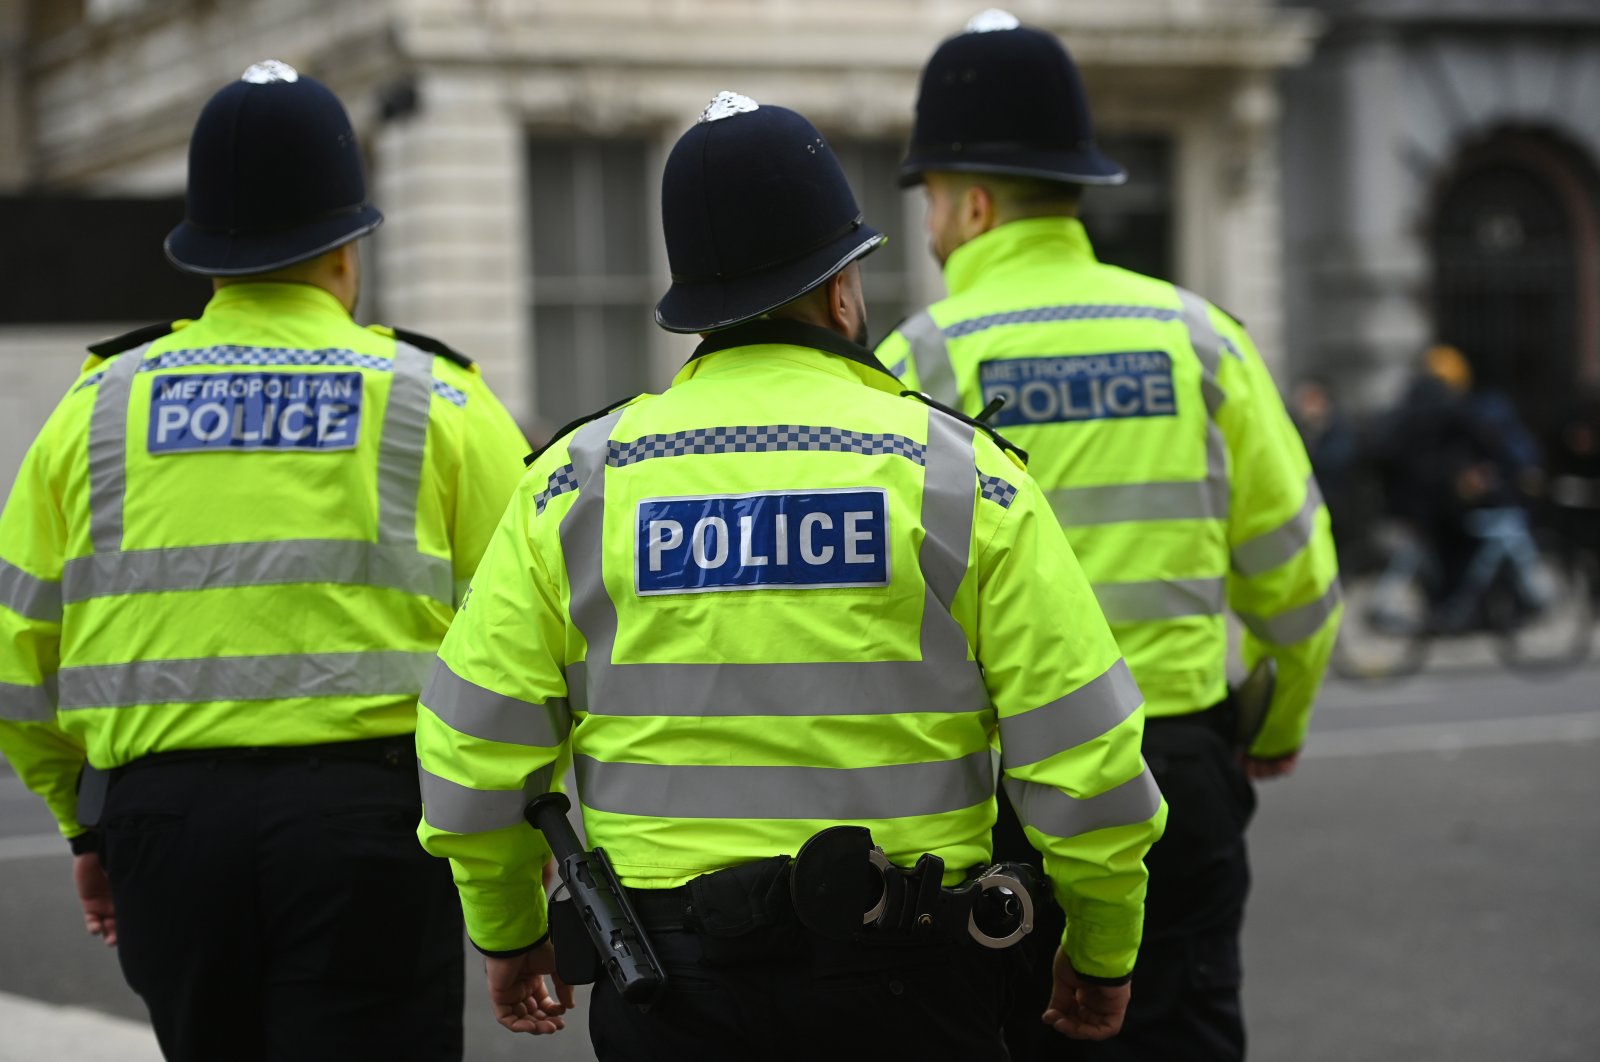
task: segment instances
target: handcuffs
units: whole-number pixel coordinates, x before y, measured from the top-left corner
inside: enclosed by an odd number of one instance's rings
[[[957,939],[964,933],[985,948],[1004,949],[1016,944],[1034,928],[1034,871],[1022,863],[995,863],[955,887],[943,888],[944,859],[924,853],[911,868],[897,866],[873,843],[869,829],[857,826],[834,826],[817,833],[802,846],[791,867],[791,893],[800,923],[821,936],[843,940],[877,939],[887,943],[916,943],[938,938]]]

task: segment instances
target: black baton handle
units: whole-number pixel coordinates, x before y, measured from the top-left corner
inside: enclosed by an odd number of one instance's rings
[[[528,803],[523,813],[527,821],[544,835],[557,861],[560,875],[594,948],[622,998],[631,1003],[647,1006],[667,984],[665,972],[603,848],[585,851],[567,818],[570,802],[564,793],[546,793]]]

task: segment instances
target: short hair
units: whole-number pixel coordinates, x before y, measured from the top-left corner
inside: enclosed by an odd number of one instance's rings
[[[976,186],[985,188],[994,200],[997,212],[1006,220],[1057,215],[1076,215],[1083,191],[1082,185],[1034,176],[977,172],[952,172],[947,175],[963,189]]]

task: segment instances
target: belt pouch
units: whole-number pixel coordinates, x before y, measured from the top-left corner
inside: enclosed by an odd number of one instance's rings
[[[550,903],[548,909],[549,927],[557,961],[557,973],[567,984],[584,985],[595,983],[600,973],[600,958],[584,924],[582,916],[575,901],[570,897]]]
[[[796,955],[802,950],[803,938],[789,896],[789,856],[777,856],[705,875],[690,882],[688,920],[702,943],[702,964],[708,966],[736,966],[770,962],[773,958]]]

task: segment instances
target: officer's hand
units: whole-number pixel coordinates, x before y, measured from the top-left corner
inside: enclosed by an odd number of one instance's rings
[[[1300,753],[1297,751],[1286,756],[1269,759],[1246,757],[1244,761],[1244,768],[1248,777],[1256,781],[1275,779],[1289,776],[1295,768]]]
[[[498,1022],[511,1031],[538,1035],[554,1033],[564,1029],[563,1013],[575,1007],[574,989],[555,976],[555,957],[552,943],[547,940],[540,947],[522,955],[506,958],[485,957],[485,968],[490,999]],[[554,981],[556,995],[552,997],[546,974]]]
[[[106,946],[115,946],[117,942],[116,917],[111,888],[98,853],[91,852],[75,856],[73,870],[74,882],[83,911],[87,931],[92,935],[103,937]]]
[[[1054,987],[1049,1005],[1041,1019],[1066,1037],[1089,1040],[1106,1040],[1120,1032],[1131,993],[1131,985],[1105,986],[1082,981],[1063,950],[1058,949],[1054,962]]]

